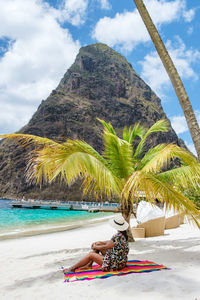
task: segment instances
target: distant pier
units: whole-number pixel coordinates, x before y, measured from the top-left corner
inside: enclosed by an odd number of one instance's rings
[[[74,210],[82,211],[95,212],[117,212],[120,210],[120,206],[118,203],[102,202],[98,202],[68,201],[53,201],[37,200],[33,200],[29,199],[31,200],[12,200],[11,205],[15,208],[29,208],[36,209],[43,208],[58,209],[65,208],[63,209]]]

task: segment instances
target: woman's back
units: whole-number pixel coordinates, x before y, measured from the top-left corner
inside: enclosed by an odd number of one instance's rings
[[[129,247],[128,242],[125,236],[120,232],[116,233],[111,239],[111,240],[114,244],[114,247],[110,249],[108,249],[105,255],[103,260],[102,269],[106,271],[109,270],[119,270],[125,267],[128,257]]]

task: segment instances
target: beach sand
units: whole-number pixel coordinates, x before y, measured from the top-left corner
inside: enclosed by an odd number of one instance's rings
[[[90,251],[90,246],[93,241],[109,239],[115,232],[106,221],[105,223],[91,224],[87,226],[60,232],[0,241],[0,300],[27,299],[43,300],[82,299],[121,299],[154,300],[175,299],[200,300],[200,230],[189,224],[184,224],[176,229],[166,230],[164,236],[142,239],[137,239],[135,243],[130,243],[129,259],[144,260],[149,260],[169,267],[172,270],[164,270],[150,273],[134,274],[118,277],[117,276],[105,279],[96,279],[91,281],[69,282],[65,283],[63,273],[59,270],[60,266],[69,266],[75,262],[81,257]]]

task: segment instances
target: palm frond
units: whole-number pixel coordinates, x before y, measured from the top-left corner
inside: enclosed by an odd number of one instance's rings
[[[57,146],[60,144],[50,139],[33,135],[25,134],[17,134],[13,133],[15,134],[10,134],[0,135],[0,138],[6,138],[15,140],[20,144],[25,147],[31,145],[42,145]]]
[[[191,164],[187,166],[183,166],[166,171],[159,174],[157,174],[157,178],[163,182],[170,184],[174,186],[178,189],[181,190],[190,189],[199,190],[200,178],[200,164],[198,163],[194,163],[196,164]]]
[[[155,175],[141,171],[135,171],[130,177],[124,186],[122,193],[122,197],[127,201],[131,196],[132,202],[136,198],[138,198],[140,193],[145,193],[146,201],[153,202],[155,198],[166,202],[166,208],[172,208],[180,213],[182,212],[186,215],[192,216],[192,217],[200,229],[200,225],[197,219],[199,216],[199,211],[195,205],[190,199],[186,197],[181,193],[174,189],[170,184],[164,183]]]
[[[166,146],[166,144],[160,144],[158,145],[153,148],[149,149],[149,150],[139,162],[137,169],[138,170],[144,169],[144,168],[147,164],[151,162],[154,157],[158,157],[156,156],[159,155],[160,151],[164,149]]]
[[[136,123],[133,128],[129,127],[129,130],[125,125],[123,132],[123,140],[127,141],[128,143],[132,144],[134,139],[135,139],[136,136],[140,137],[141,139],[143,138],[146,131],[146,129],[138,123]]]
[[[164,168],[168,166],[169,162],[173,159],[178,158],[182,164],[191,165],[193,165],[198,164],[197,159],[186,150],[174,144],[169,144],[165,146],[166,147],[161,146],[159,150],[159,146],[155,149],[159,151],[156,154],[157,155],[152,156],[152,159],[147,162],[146,163],[143,168],[143,171],[149,173],[147,172],[155,173],[159,172]],[[144,156],[144,161],[145,161],[145,157]]]
[[[151,127],[144,135],[137,147],[134,154],[134,157],[138,158],[142,155],[143,151],[143,148],[147,138],[150,134],[157,132],[166,132],[168,131],[170,127],[169,126],[169,122],[166,120],[159,120],[151,126]]]
[[[152,125],[149,129],[146,134],[148,135],[152,133],[159,132],[166,132],[170,129],[170,125],[168,120],[166,119],[161,119],[163,120],[159,120]]]
[[[128,128],[126,125],[123,130],[123,140],[129,142],[130,138],[130,129],[132,128]]]
[[[104,135],[104,145],[105,149],[104,150],[103,155],[109,163],[113,173],[118,177],[121,178],[126,179],[133,171],[133,165],[132,158],[133,152],[132,145],[125,141],[117,137],[117,136],[107,132],[105,132]]]
[[[38,183],[49,182],[53,182],[58,176],[61,181],[65,181],[69,184],[71,184],[78,178],[84,179],[83,184],[83,192],[85,193],[89,192],[94,193],[96,197],[104,195],[111,198],[111,195],[119,196],[122,182],[116,177],[115,177],[109,168],[107,162],[90,146],[88,144],[81,141],[77,141],[67,140],[69,141],[57,149],[46,146],[42,149],[33,152],[33,157],[28,166],[27,171],[27,177],[29,181]]]
[[[116,135],[116,133],[113,127],[110,122],[108,123],[101,119],[97,118],[97,119],[104,127],[104,132],[106,132],[110,133],[114,135]]]
[[[89,154],[93,156],[103,163],[103,164],[108,165],[108,163],[106,161],[94,148],[84,141],[80,140],[76,140],[66,139],[66,143],[63,143],[62,145],[66,151],[71,153],[72,152],[81,152]]]
[[[81,167],[82,171],[82,175],[84,178],[83,185],[82,183],[83,190],[83,194],[93,193],[94,194],[96,198],[101,197],[101,199],[103,195],[105,195],[109,198],[114,195],[118,197],[119,198],[123,183],[119,178],[114,175],[112,171],[93,157],[85,157],[85,161]]]

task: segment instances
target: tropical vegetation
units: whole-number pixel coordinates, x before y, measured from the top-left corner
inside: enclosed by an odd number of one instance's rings
[[[102,155],[97,152],[94,148],[84,141],[67,139],[64,143],[59,143],[50,139],[26,134],[14,134],[2,135],[1,137],[14,139],[18,140],[20,144],[26,147],[30,145],[35,146],[28,160],[26,175],[28,181],[37,184],[50,183],[59,178],[70,186],[78,178],[82,178],[82,184],[83,194],[88,194],[93,193],[97,199],[101,198],[105,196],[109,198],[118,198],[121,203],[122,213],[129,223],[134,201],[137,202],[141,195],[145,195],[146,200],[153,204],[156,197],[161,202],[165,201],[167,209],[172,207],[178,211],[190,216],[196,223],[199,226],[197,219],[199,212],[195,204],[180,190],[199,187],[200,171],[200,166],[195,156],[185,149],[173,144],[160,144],[155,146],[144,152],[145,145],[148,137],[154,133],[168,131],[169,125],[167,120],[159,120],[148,129],[139,124],[123,129],[122,138],[119,137],[111,124],[99,119],[104,127],[103,136],[103,145],[104,149]],[[171,164],[175,166],[170,169]]]
[[[200,210],[200,186],[198,187],[195,188],[195,189],[191,187],[190,189],[186,189],[183,191],[184,195],[186,195],[191,201],[192,199],[192,203],[193,201],[199,210]]]

